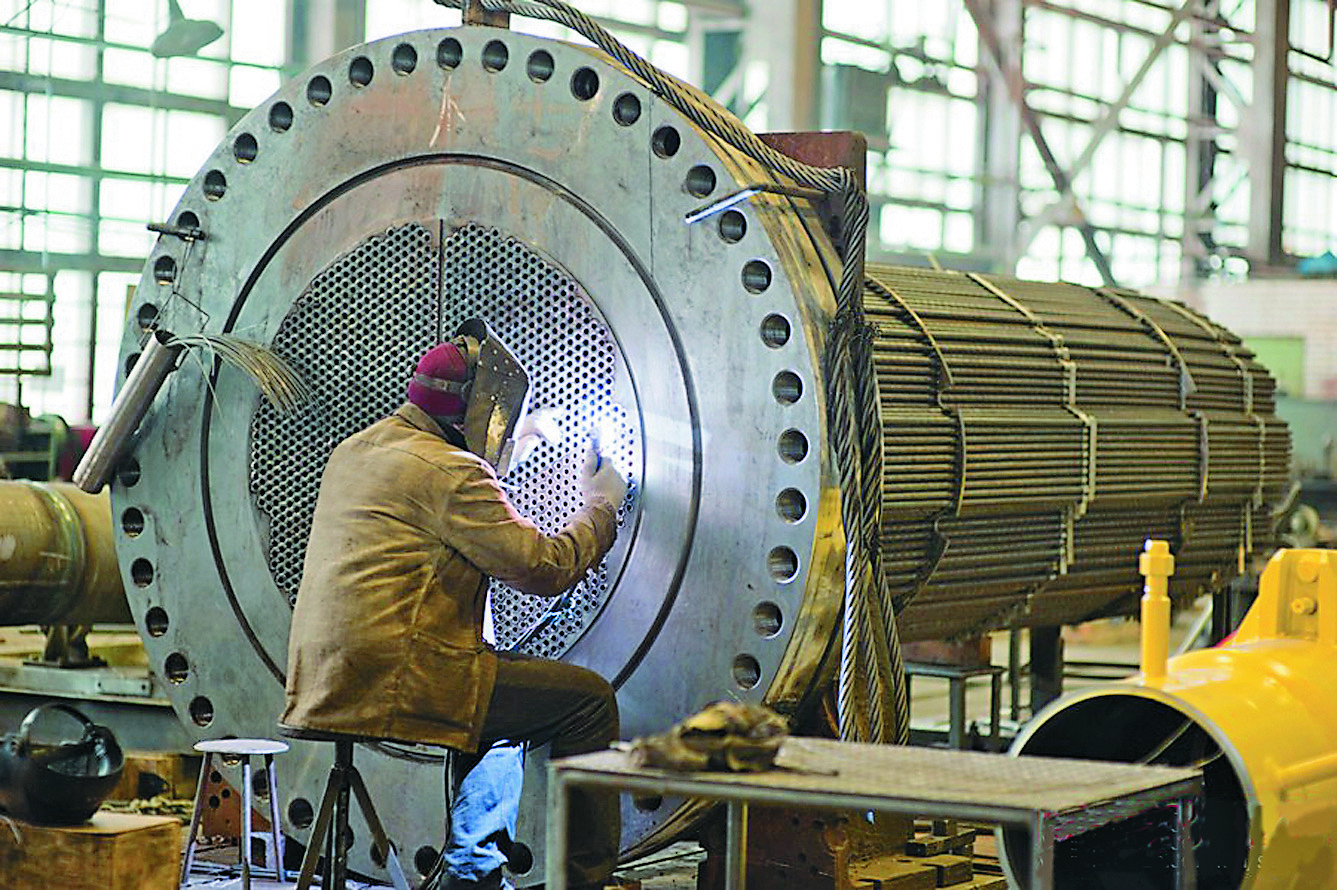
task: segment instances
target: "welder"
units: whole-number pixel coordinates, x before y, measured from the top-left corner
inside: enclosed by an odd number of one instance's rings
[[[408,403],[335,447],[322,478],[290,635],[285,725],[399,741],[437,745],[480,756],[498,743],[551,744],[550,756],[559,757],[606,748],[618,735],[617,704],[610,684],[596,673],[572,664],[497,651],[483,640],[483,627],[489,577],[539,597],[557,597],[584,577],[612,546],[627,485],[611,461],[587,453],[579,481],[585,503],[556,535],[546,535],[514,509],[499,482],[517,446],[514,436],[528,407],[529,380],[519,362],[485,324],[476,318],[462,325],[454,339],[434,347],[422,357],[408,383]],[[601,886],[616,862],[620,825],[616,796],[596,792],[572,797],[573,840],[567,878],[572,887]],[[484,875],[451,873],[446,887],[497,887],[502,875],[496,870]],[[456,801],[489,798],[466,784]],[[456,806],[454,823],[480,818]]]

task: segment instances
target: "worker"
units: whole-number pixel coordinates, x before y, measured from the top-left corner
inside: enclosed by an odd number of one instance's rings
[[[509,351],[479,320],[470,321],[455,340],[434,347],[422,357],[408,385],[408,404],[336,446],[323,473],[290,634],[284,725],[405,742],[447,746],[461,752],[489,752],[499,740],[551,745],[550,756],[561,757],[606,748],[618,735],[617,705],[610,683],[594,672],[572,664],[494,650],[482,637],[489,576],[529,594],[552,597],[562,594],[598,563],[613,543],[627,484],[610,461],[587,453],[579,480],[584,504],[557,534],[547,536],[514,509],[498,481],[515,444],[509,439],[527,403],[527,376]],[[615,793],[573,793],[570,808],[574,831],[566,878],[571,887],[601,887],[616,862],[621,820]],[[450,875],[453,886],[497,887],[502,879],[498,872],[484,876]]]

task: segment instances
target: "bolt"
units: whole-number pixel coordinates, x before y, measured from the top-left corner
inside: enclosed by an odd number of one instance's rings
[[[1317,611],[1317,602],[1311,597],[1299,597],[1291,602],[1290,606],[1292,613],[1298,616],[1311,615]]]

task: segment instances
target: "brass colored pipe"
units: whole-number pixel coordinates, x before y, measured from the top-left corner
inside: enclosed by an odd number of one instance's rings
[[[68,483],[40,483],[18,480],[0,480],[0,625],[126,623],[132,621],[120,577],[112,532],[109,495],[91,495]]]

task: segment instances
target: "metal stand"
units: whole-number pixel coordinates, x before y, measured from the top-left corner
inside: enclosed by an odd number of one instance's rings
[[[262,755],[264,759],[268,790],[271,829],[271,840],[277,880],[281,882],[287,881],[284,870],[280,819],[278,805],[278,787],[273,756],[287,751],[289,747],[286,743],[265,739],[227,739],[198,742],[193,747],[204,754],[183,860],[179,883],[184,886],[190,873],[202,811],[206,780],[213,768],[215,755],[239,757],[242,765],[241,802],[242,827],[240,840],[241,856],[242,887],[251,890],[251,845],[253,794],[251,756]]]
[[[997,751],[1001,749],[1001,734],[1000,723],[1002,675],[1005,669],[1001,666],[989,665],[971,666],[912,662],[906,661],[905,666],[908,694],[912,678],[918,676],[947,679],[949,683],[949,746],[962,751],[967,747],[966,731],[967,727],[966,706],[967,681],[972,677],[987,675],[990,679],[990,719],[989,728],[990,750]]]

